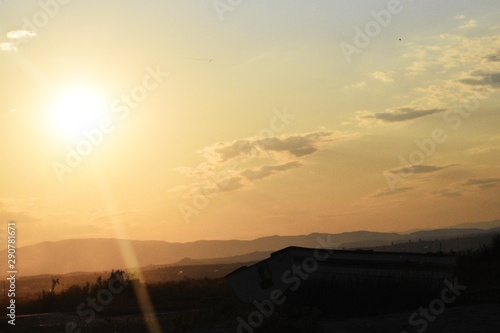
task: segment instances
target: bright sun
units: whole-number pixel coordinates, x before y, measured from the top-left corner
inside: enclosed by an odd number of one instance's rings
[[[96,91],[82,86],[76,86],[66,90],[57,96],[51,108],[51,113],[49,118],[51,125],[51,129],[59,134],[69,138],[74,138],[79,135],[85,129],[91,129],[96,126],[103,117],[106,110],[105,100],[103,96]]]

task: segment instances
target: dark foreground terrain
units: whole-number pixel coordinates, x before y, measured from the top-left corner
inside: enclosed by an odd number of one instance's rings
[[[243,303],[236,298],[227,281],[222,278],[183,279],[175,281],[147,284],[123,271],[112,271],[108,277],[98,277],[95,282],[71,286],[59,292],[57,283],[53,291],[43,291],[34,299],[20,301],[16,305],[16,326],[8,325],[6,316],[1,319],[0,332],[38,333],[125,332],[314,332],[359,332],[378,333],[387,332],[402,333],[444,332],[465,333],[500,332],[500,237],[496,235],[490,245],[460,255],[453,289],[444,283],[442,290],[432,295],[424,295],[410,286],[407,290],[399,289],[389,283],[374,286],[360,279],[350,290],[340,289],[335,285],[308,286],[305,282],[298,291],[286,295],[288,300],[282,305],[258,309],[259,305]]]
[[[500,329],[500,304],[479,304],[471,306],[458,306],[447,309],[432,322],[428,322],[424,332],[431,333],[498,333]],[[296,325],[297,332],[340,333],[353,333],[418,332],[423,326],[415,327],[409,324],[408,319],[413,312],[405,312],[346,319],[320,318],[308,327],[304,327],[311,318],[307,319]],[[115,332],[132,333],[149,332],[143,316],[135,315],[100,316],[90,325],[86,325],[82,322],[78,323],[83,332]],[[19,317],[15,328],[8,330],[22,333],[35,332],[65,332],[64,323],[76,320],[74,313],[46,313],[48,314],[24,315]],[[213,333],[232,332],[238,332],[236,323],[226,322],[211,328],[199,329],[190,329],[187,322],[182,322],[180,313],[174,312],[156,314],[163,332],[177,331],[182,332],[209,332]],[[261,328],[261,332],[285,332],[286,323],[277,323]],[[194,312],[184,312],[181,316],[186,316],[195,321],[200,313]],[[286,321],[285,317],[280,319]]]
[[[487,333],[500,332],[500,304],[479,304],[472,306],[458,306],[447,309],[432,322],[428,322],[427,326],[419,325],[415,327],[408,322],[408,318],[412,315],[412,312],[389,314],[370,317],[346,319],[346,320],[321,322],[321,332],[350,333],[355,333],[368,332],[373,333],[392,332],[396,333],[405,332],[418,332],[419,328],[428,333]]]

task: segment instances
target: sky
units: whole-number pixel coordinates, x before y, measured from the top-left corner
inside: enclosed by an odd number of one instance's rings
[[[0,2],[0,230],[5,237],[6,222],[15,220],[19,245],[73,238],[120,238],[182,242],[204,239],[252,239],[264,236],[308,234],[314,232],[334,233],[359,230],[400,232],[500,218],[500,114],[500,1],[432,1],[212,0],[157,1],[5,0]]]

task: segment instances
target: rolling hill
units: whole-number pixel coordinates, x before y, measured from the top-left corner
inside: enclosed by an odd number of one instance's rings
[[[145,267],[149,265],[169,265],[177,263],[184,265],[206,264],[215,262],[213,258],[219,258],[216,263],[228,263],[254,261],[262,259],[272,252],[288,246],[317,247],[321,246],[317,239],[325,239],[329,238],[333,248],[364,248],[388,245],[395,243],[414,242],[479,235],[500,229],[464,229],[456,228],[420,231],[407,234],[371,232],[365,231],[360,231],[335,234],[322,234],[316,233],[298,236],[273,236],[260,238],[253,240],[206,240],[184,243],[173,243],[162,241],[146,241],[111,239],[75,239],[52,242],[44,242],[29,246],[19,248],[17,253],[18,263],[17,267],[20,276],[25,276],[45,274],[63,274],[73,272],[92,272],[135,267]],[[5,249],[0,255],[6,256]]]

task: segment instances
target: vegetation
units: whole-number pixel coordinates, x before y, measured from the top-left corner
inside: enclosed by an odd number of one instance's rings
[[[481,248],[474,251],[470,251],[465,255],[460,257],[460,259],[457,273],[461,282],[469,287],[459,301],[459,303],[466,303],[471,304],[489,302],[500,302],[500,234],[494,236],[490,245],[485,245]]]
[[[107,278],[98,277],[95,282],[82,285],[73,285],[63,290],[53,278],[50,290],[41,292],[36,299],[22,302],[18,306],[18,314],[41,313],[66,313],[65,317],[58,318],[53,325],[39,326],[37,332],[63,332],[65,323],[70,320],[74,320],[84,332],[136,332],[147,331],[147,326],[138,296],[146,291],[149,296],[160,325],[164,332],[187,332],[195,330],[206,330],[214,332],[235,331],[238,317],[247,318],[248,314],[256,310],[254,304],[244,304],[235,297],[227,281],[221,278],[213,279],[185,279],[146,285],[134,277],[121,270],[113,270]],[[350,285],[342,284],[342,288],[334,279],[315,285],[305,283],[297,291],[286,293],[287,302],[273,313],[255,332],[314,332],[319,318],[335,315],[334,318],[411,310],[427,304],[436,292],[422,281],[420,285],[412,281],[397,284],[388,278],[384,281],[368,280],[361,278],[352,280]],[[460,255],[457,273],[459,283],[467,286],[467,290],[452,305],[500,302],[500,235],[496,235],[489,246]],[[97,299],[102,290],[107,289],[114,280],[114,287],[121,285],[120,291],[112,294],[112,301],[96,313],[96,318],[89,322],[77,313],[77,307],[91,298]],[[16,323],[16,332],[35,332],[30,325],[38,325],[26,317]]]

